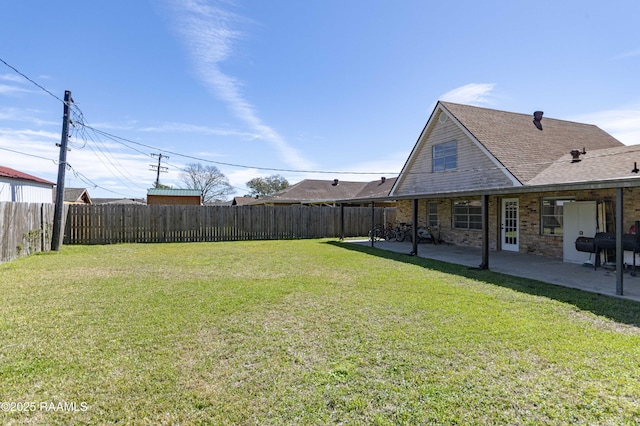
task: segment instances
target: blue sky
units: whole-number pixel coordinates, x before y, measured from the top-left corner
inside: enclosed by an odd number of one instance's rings
[[[627,145],[640,143],[640,3],[636,0],[495,1],[367,0],[190,0],[115,0],[107,2],[24,0],[3,3],[0,58],[12,67],[0,62],[0,163],[55,182],[62,120],[64,90],[70,90],[85,126],[73,128],[66,183],[67,187],[87,187],[92,197],[144,197],[156,176],[149,166],[157,161],[150,153],[167,155],[160,182],[179,188],[181,167],[190,162],[215,165],[228,177],[238,196],[248,193],[245,183],[255,177],[281,174],[292,184],[306,178],[368,181],[398,175],[438,99],[521,113],[543,110],[546,117],[596,124]],[[14,68],[42,87],[37,86],[10,67]]]

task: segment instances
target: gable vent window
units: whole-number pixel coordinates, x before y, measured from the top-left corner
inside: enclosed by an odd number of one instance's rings
[[[457,142],[455,141],[445,143],[436,145],[433,146],[433,172],[439,172],[449,170],[456,169],[457,165]]]

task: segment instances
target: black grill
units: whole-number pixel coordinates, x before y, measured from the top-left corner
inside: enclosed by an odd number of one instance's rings
[[[628,251],[633,251],[635,255],[635,253],[640,253],[640,234],[623,234],[623,250]]]
[[[590,237],[578,237],[576,241],[575,242],[575,247],[577,251],[591,253],[595,253],[595,249],[594,238]]]
[[[612,232],[601,232],[595,234],[594,238],[588,237],[578,237],[575,242],[575,247],[577,251],[591,253],[595,253],[594,269],[598,267],[600,262],[600,252],[604,250],[616,250],[616,234]],[[635,257],[636,253],[640,253],[640,233],[635,233],[633,234],[623,234],[622,241],[623,251],[628,251],[633,252],[633,257],[634,261],[633,266],[633,275],[635,275]],[[635,221],[635,229],[640,231],[640,221]]]

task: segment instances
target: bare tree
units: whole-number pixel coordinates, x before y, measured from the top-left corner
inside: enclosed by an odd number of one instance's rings
[[[185,184],[188,189],[196,189],[201,191],[204,203],[210,202],[219,199],[226,199],[227,196],[235,192],[229,183],[227,177],[216,167],[212,165],[208,165],[204,166],[199,163],[191,163],[186,166],[180,176],[181,181]]]
[[[251,189],[250,196],[266,196],[287,188],[289,185],[288,181],[281,175],[272,175],[264,178],[260,177],[252,179],[246,183],[247,187]]]

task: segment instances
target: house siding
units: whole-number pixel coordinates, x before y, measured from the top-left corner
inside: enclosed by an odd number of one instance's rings
[[[563,258],[563,236],[541,235],[540,229],[541,199],[548,197],[573,197],[577,201],[598,201],[605,202],[607,206],[607,221],[611,224],[614,220],[616,189],[602,189],[568,192],[545,192],[509,195],[503,198],[519,198],[519,249],[520,253],[539,255],[561,259]],[[418,200],[418,226],[425,226],[427,217],[427,201],[438,201],[438,229],[435,233],[440,239],[449,244],[482,248],[482,232],[478,230],[460,230],[452,228],[452,205],[455,200],[480,199],[476,198],[446,198],[429,200],[425,199]],[[628,232],[630,226],[640,219],[640,188],[625,188],[624,193],[623,214],[624,218],[623,233]],[[495,250],[499,249],[500,231],[499,226],[501,201],[503,197],[497,196],[489,196],[489,250]],[[400,200],[397,205],[396,223],[412,223],[412,200]]]
[[[152,205],[202,205],[201,196],[179,196],[151,195],[147,195],[147,204]]]
[[[494,188],[514,186],[512,182],[503,169],[496,166],[482,149],[475,144],[453,120],[447,119],[443,124],[439,120],[442,111],[435,118],[435,123],[432,130],[422,136],[428,143],[417,143],[417,150],[412,157],[413,162],[409,168],[412,173],[406,175],[395,190],[394,195],[402,195],[428,192],[432,193]],[[457,141],[457,169],[432,173],[432,146],[451,141]]]
[[[54,197],[53,187],[50,185],[42,183],[5,178],[0,178],[0,202],[15,202],[38,203],[53,203]]]

